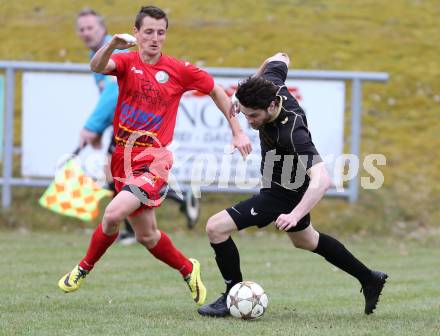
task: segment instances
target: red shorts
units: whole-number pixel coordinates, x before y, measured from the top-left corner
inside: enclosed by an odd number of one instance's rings
[[[111,164],[111,171],[115,185],[116,193],[124,189],[133,192],[141,201],[143,205],[132,214],[133,216],[146,208],[154,208],[160,206],[162,200],[160,194],[161,189],[167,184],[169,171],[171,169],[173,161],[172,153],[166,148],[155,148],[133,147],[129,149],[118,145],[112,155]]]

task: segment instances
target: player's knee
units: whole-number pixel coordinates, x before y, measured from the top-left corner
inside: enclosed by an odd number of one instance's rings
[[[303,249],[307,250],[308,245],[306,241],[302,240],[296,240],[292,242],[294,243],[293,244],[296,248]]]
[[[289,233],[289,237],[296,248],[312,251],[316,249],[319,239],[319,234],[311,225],[302,231]]]
[[[157,243],[160,238],[160,233],[157,231],[150,231],[152,232],[147,232],[140,234],[136,234],[136,239],[137,241],[148,249],[150,249],[154,247]]]
[[[216,216],[213,216],[209,218],[206,225],[206,232],[209,237],[216,235],[218,232],[219,225],[219,221],[214,217]]]
[[[305,236],[307,237],[299,237],[295,239],[292,239],[292,242],[295,247],[298,248],[311,251],[315,249],[316,247],[316,243],[311,237]]]
[[[210,240],[213,241],[220,240],[226,236],[229,236],[230,233],[225,230],[224,225],[224,221],[221,215],[222,214],[216,214],[209,218],[206,227],[206,232]]]
[[[103,220],[103,224],[104,222],[106,226],[118,226],[121,221],[125,218],[123,211],[113,208],[107,208],[104,213]]]

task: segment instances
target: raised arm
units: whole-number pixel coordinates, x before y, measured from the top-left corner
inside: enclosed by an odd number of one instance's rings
[[[285,63],[287,67],[289,66],[290,62],[289,56],[285,53],[280,52],[266,59],[260,66],[256,72],[252,77],[258,77],[262,76],[268,64],[269,63],[273,61],[280,61]],[[240,111],[239,108],[239,104],[237,98],[235,97],[235,93],[234,93],[231,99],[232,103],[232,107],[230,111],[230,116],[233,117],[237,115]]]
[[[217,85],[214,85],[214,87],[210,94],[211,98],[217,106],[222,112],[227,120],[231,129],[233,137],[233,146],[239,150],[244,159],[249,155],[252,150],[252,146],[249,139],[242,129],[238,121],[235,117],[230,115],[230,112],[232,108],[231,102],[223,89]]]
[[[112,54],[115,49],[127,49],[135,45],[137,42],[128,42],[123,38],[124,34],[115,34],[109,42],[103,45],[96,53],[91,60],[90,65],[91,70],[98,73],[107,74],[115,70],[116,66],[114,62],[110,58]]]
[[[257,71],[254,75],[255,77],[260,76],[263,74],[266,67],[269,62],[274,61],[279,61],[284,62],[287,66],[288,67],[290,63],[290,61],[289,56],[285,53],[280,52],[272,56],[267,59],[262,63]]]

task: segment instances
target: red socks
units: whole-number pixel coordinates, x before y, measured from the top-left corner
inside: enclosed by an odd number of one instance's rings
[[[184,255],[175,247],[170,239],[164,232],[160,231],[162,235],[156,245],[151,249],[149,249],[150,253],[158,259],[169,265],[171,267],[179,271],[183,277],[187,276],[192,272],[193,266],[190,260]]]
[[[175,247],[169,237],[163,232],[161,231],[161,236],[155,247],[149,250],[151,254],[171,267],[179,271],[184,278],[192,272],[193,266],[190,260]],[[95,264],[118,237],[118,233],[109,236],[104,233],[103,234],[101,222],[94,232],[91,239],[86,255],[79,264],[79,266],[87,271],[91,271]]]
[[[112,244],[118,236],[118,232],[113,235],[109,236],[105,234],[102,230],[102,224],[100,223],[94,232],[90,241],[86,256],[80,261],[79,266],[87,271],[89,271],[93,268],[95,264]]]

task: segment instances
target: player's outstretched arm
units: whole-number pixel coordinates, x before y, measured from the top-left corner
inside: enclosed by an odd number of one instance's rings
[[[319,202],[331,185],[331,179],[325,167],[325,162],[319,162],[311,167],[307,172],[310,177],[310,183],[303,197],[296,207],[288,214],[281,214],[276,221],[276,225],[278,229],[287,231],[292,227],[296,226],[300,219],[301,219]]]
[[[210,95],[214,102],[224,115],[226,119],[227,119],[233,135],[233,139],[232,143],[234,147],[238,149],[244,159],[249,155],[252,150],[252,146],[250,141],[248,137],[242,129],[238,121],[235,117],[231,116],[232,105],[230,100],[223,89],[217,85],[214,85],[214,87],[210,94]]]
[[[108,74],[116,68],[115,64],[110,58],[112,54],[115,49],[127,49],[135,45],[136,43],[135,41],[127,42],[127,40],[124,36],[128,34],[115,34],[112,38],[109,43],[104,44],[96,53],[91,60],[90,65],[91,71],[99,73]]]

